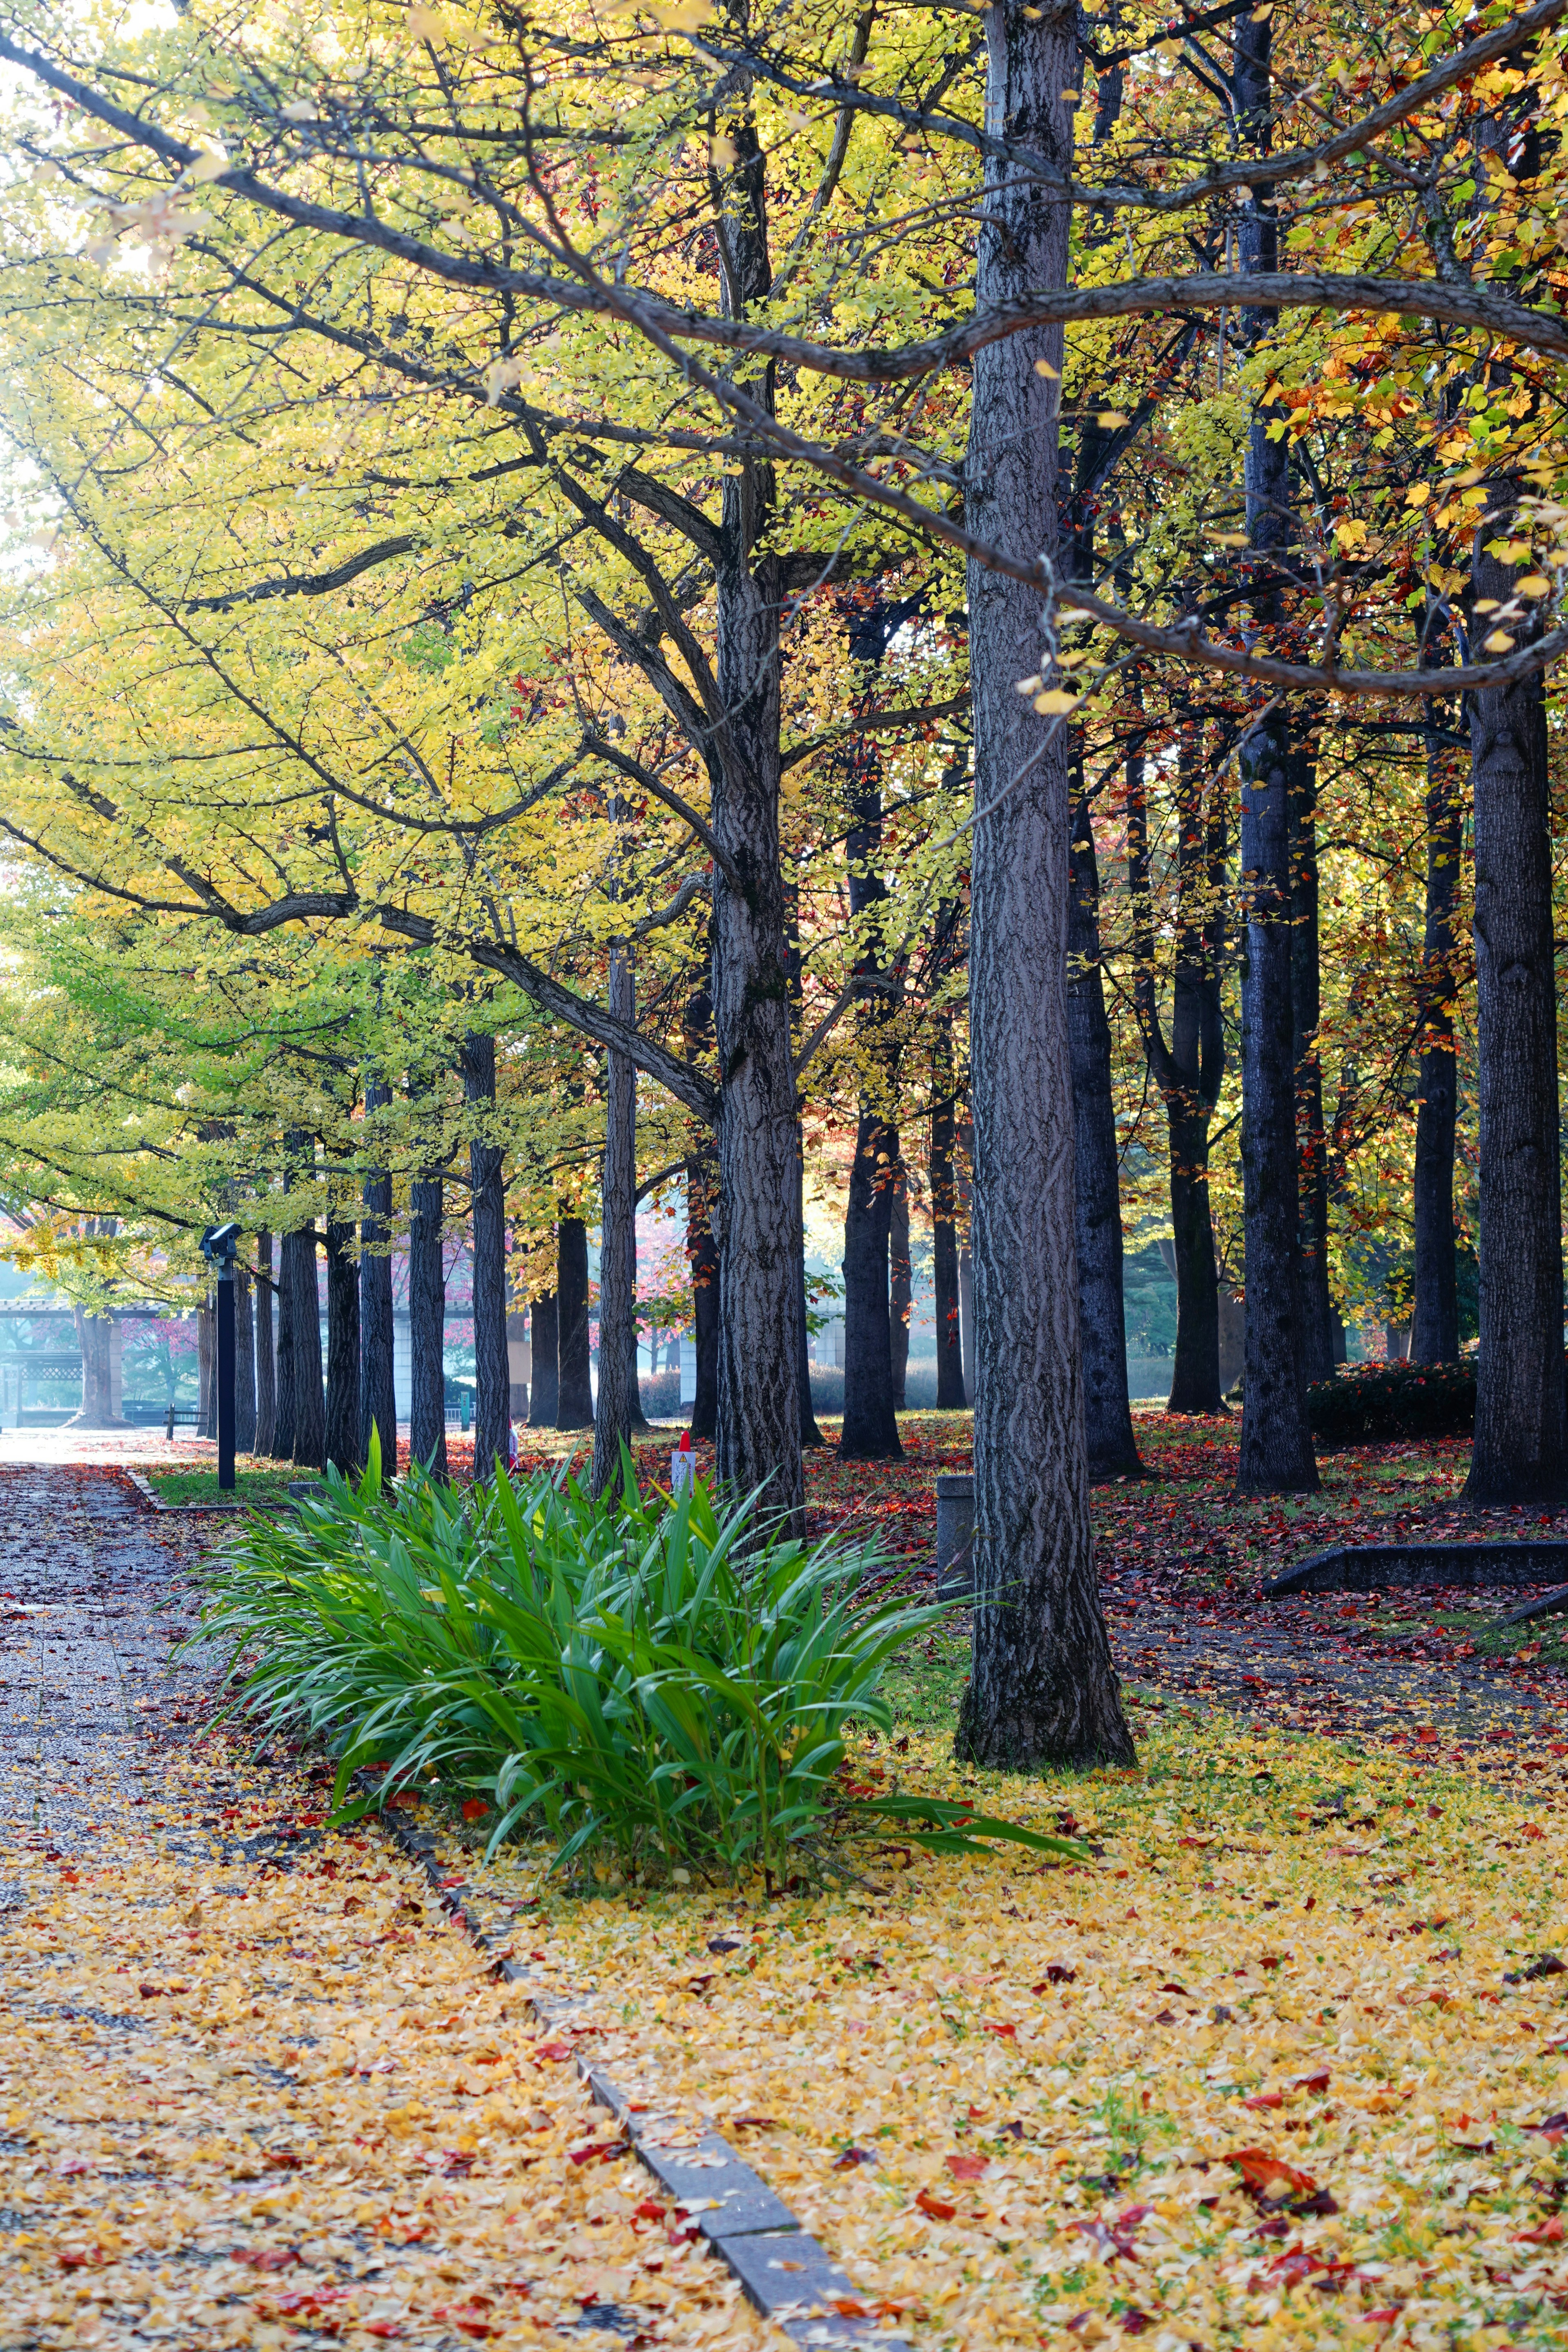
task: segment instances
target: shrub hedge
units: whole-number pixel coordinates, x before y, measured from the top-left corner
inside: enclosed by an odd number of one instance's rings
[[[1333,1379],[1310,1386],[1308,1392],[1310,1423],[1314,1436],[1329,1445],[1408,1439],[1469,1435],[1473,1432],[1476,1393],[1476,1359],[1471,1355],[1456,1363],[1433,1364],[1395,1361],[1342,1368]]]

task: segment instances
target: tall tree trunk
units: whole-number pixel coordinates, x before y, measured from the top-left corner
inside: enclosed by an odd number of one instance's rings
[[[897,1138],[879,1113],[861,1111],[846,1212],[843,1267],[845,1343],[844,1414],[839,1452],[844,1459],[887,1459],[902,1457],[893,1402],[893,1379],[889,1295],[889,1254]]]
[[[559,1341],[556,1296],[553,1292],[532,1301],[531,1312],[531,1374],[528,1425],[534,1428],[556,1427],[559,1406]]]
[[[79,1407],[69,1422],[71,1426],[90,1429],[111,1429],[122,1425],[121,1417],[115,1412],[112,1391],[111,1336],[114,1327],[111,1318],[92,1316],[78,1306],[72,1312],[82,1360],[82,1396]],[[200,1430],[201,1434],[216,1433]]]
[[[361,1367],[359,1405],[361,1457],[367,1460],[372,1431],[378,1434],[383,1470],[389,1479],[396,1474],[397,1421],[394,1376],[395,1328],[391,1250],[392,1181],[385,1165],[368,1167],[363,1181],[359,1264]],[[391,1106],[391,1087],[367,1079],[364,1102],[365,1124],[374,1139],[378,1127],[377,1114]]]
[[[288,1246],[289,1235],[283,1234],[279,1239],[278,1328],[276,1370],[276,1390],[272,1457],[281,1461],[292,1460],[296,1427],[295,1304],[292,1262]],[[289,1189],[287,1176],[284,1189]]]
[[[256,1449],[258,1413],[257,1380],[252,1283],[249,1270],[242,1264],[237,1264],[234,1274],[236,1321],[236,1421],[235,1442],[237,1454],[251,1454]]]
[[[557,1230],[558,1381],[558,1428],[574,1430],[592,1426],[594,1419],[591,1366],[587,1237],[585,1223],[576,1216],[560,1218]]]
[[[257,1266],[255,1327],[255,1370],[257,1408],[254,1449],[257,1457],[270,1458],[274,1454],[277,1410],[277,1363],[274,1340],[273,1238],[270,1231],[261,1230],[257,1233]]]
[[[1426,880],[1420,1007],[1421,1029],[1414,1178],[1415,1297],[1411,1354],[1415,1360],[1436,1362],[1459,1360],[1459,1328],[1454,1206],[1454,1176],[1458,1094],[1454,1010],[1456,998],[1457,908],[1463,841],[1464,814],[1457,751],[1442,740],[1449,709],[1434,699],[1426,703]]]
[[[718,1363],[721,1287],[721,1258],[715,1230],[718,1182],[717,1154],[705,1136],[686,1160],[687,1254],[693,1295],[693,1349],[695,1360],[695,1391],[688,1421],[693,1437],[710,1440],[716,1435],[718,1417]],[[705,969],[686,1003],[682,1037],[688,1060],[695,1064],[706,1062],[713,1050],[709,969]],[[799,957],[792,956],[792,971]]]
[[[212,1307],[209,1299],[204,1299],[197,1308],[198,1391],[195,1435],[201,1439],[214,1439],[216,1433],[214,1391],[214,1327]],[[87,1364],[84,1346],[84,1409],[86,1404],[85,1376]]]
[[[476,1373],[474,1474],[476,1480],[489,1480],[497,1459],[506,1465],[510,1425],[510,1370],[506,1336],[505,1192],[501,1148],[487,1139],[486,1128],[496,1100],[495,1036],[470,1032],[464,1039],[461,1056],[464,1094],[473,1121],[469,1147],[472,1255],[472,1301]]]
[[[1220,1339],[1220,1288],[1209,1186],[1209,1125],[1223,1078],[1225,1057],[1221,990],[1225,944],[1225,887],[1227,827],[1223,787],[1217,779],[1210,786],[1205,810],[1201,735],[1188,730],[1178,758],[1179,897],[1178,944],[1173,992],[1171,1060],[1178,1083],[1167,1096],[1173,1246],[1178,1296],[1175,1358],[1168,1411],[1212,1414],[1224,1410]]]
[[[939,1015],[933,1055],[933,1093],[930,1133],[929,1178],[933,1223],[933,1275],[938,1410],[961,1410],[966,1402],[963,1380],[953,1151],[955,1125],[951,1024],[945,1015]]]
[[[776,556],[763,553],[775,505],[772,467],[749,456],[724,468],[715,575],[715,679],[718,716],[710,763],[710,823],[723,856],[712,877],[713,1010],[721,1087],[718,1135],[722,1221],[717,1476],[732,1495],[766,1485],[770,1507],[798,1530],[805,1523],[799,1364],[801,1346],[797,1169],[798,1114],[788,1003],[785,904],[779,840],[781,577]],[[764,204],[764,158],[748,103],[726,125],[737,158],[723,178],[719,247],[722,309],[735,317],[767,300],[771,289]],[[774,379],[770,362],[752,380],[752,394],[771,407]]]
[[[1475,1507],[1561,1507],[1568,1496],[1568,1401],[1565,1397],[1558,1085],[1547,730],[1543,680],[1537,677],[1469,698],[1474,855],[1479,1171],[1479,1342],[1474,1450],[1464,1497]],[[1488,541],[1507,538],[1517,489],[1495,498],[1476,535],[1471,578],[1477,597],[1505,602],[1516,593],[1513,570],[1486,551]]]
[[[410,1462],[423,1466],[442,1481],[448,1477],[445,1413],[445,1333],[444,1186],[439,1171],[425,1170],[411,1185],[409,1239],[410,1381]]]
[[[895,1411],[905,1410],[912,1306],[912,1272],[908,1173],[900,1160],[893,1187],[889,1246],[889,1329],[892,1361],[892,1394]]]
[[[293,1348],[295,1392],[293,1461],[300,1466],[321,1471],[326,1459],[324,1386],[317,1260],[317,1235],[312,1226],[287,1235],[283,1252],[291,1259],[294,1307]],[[355,1381],[357,1415],[357,1365]]]
[[[606,1055],[605,1138],[602,1193],[599,1301],[599,1380],[595,1418],[592,1490],[600,1496],[619,1481],[621,1453],[631,1436],[636,1371],[635,1227],[636,1208],[635,1070],[628,1057],[613,1050]],[[623,943],[616,943],[609,955],[608,1009],[629,1024],[635,1016],[635,987],[630,958]]]
[[[1333,1310],[1328,1276],[1329,1208],[1327,1152],[1318,1034],[1321,1017],[1316,754],[1310,740],[1298,744],[1291,768],[1292,994],[1293,1053],[1296,1080],[1299,1204],[1302,1306],[1302,1379],[1308,1385],[1333,1378]]]
[[[353,1222],[329,1218],[325,1228],[328,1330],[324,1459],[347,1475],[356,1473],[363,1464],[361,1432],[361,1392],[362,1383],[359,1269],[353,1255],[355,1230]]]
[[[1100,895],[1091,809],[1081,792],[1072,814],[1067,893],[1067,1011],[1074,1126],[1074,1190],[1087,1457],[1090,1481],[1142,1475],[1131,1416],[1127,1370],[1119,1154],[1112,1098],[1110,1026],[1104,1000],[1098,919]],[[1073,730],[1072,756],[1081,787],[1081,747]]]
[[[961,1312],[961,1350],[966,1404],[973,1406],[976,1382],[973,1252],[969,1242],[973,1228],[973,1187],[970,1171],[973,1161],[973,1123],[966,1111],[959,1128],[963,1154],[957,1186],[962,1219],[958,1269]]]
[[[976,758],[970,969],[976,1352],[973,1661],[956,1738],[960,1755],[991,1767],[1132,1761],[1094,1569],[1080,1370],[1071,1064],[1065,999],[1069,819],[1068,741],[1016,689],[1041,667],[1040,597],[972,563],[968,583]],[[1064,358],[1062,327],[1050,323],[986,345],[975,354],[964,498],[969,529],[1027,561],[1058,551],[1055,393]],[[1072,111],[1063,94],[1079,78],[1076,19],[1070,12],[1040,18],[993,5],[986,12],[988,130],[1072,166]],[[1068,280],[1070,207],[1022,166],[991,162],[979,232],[976,306],[984,311]]]
[[[797,1092],[795,1120],[795,1241],[797,1306],[796,1376],[802,1448],[821,1448],[826,1441],[816,1419],[812,1386],[805,1217],[805,1143],[801,1102]],[[803,1006],[803,968],[800,947],[798,884],[792,879],[785,885],[786,930],[786,966],[790,1010],[792,1053],[798,1052]],[[717,1321],[714,1325],[715,1367],[717,1359]],[[699,1357],[699,1381],[702,1378]]]
[[[1246,1339],[1238,1486],[1245,1491],[1316,1491],[1319,1483],[1308,1422],[1302,1373],[1302,1321],[1296,1145],[1289,801],[1292,747],[1289,719],[1282,707],[1266,710],[1246,737],[1239,761],[1242,780],[1241,867],[1247,879],[1247,943],[1242,972],[1242,1045]],[[1286,440],[1269,438],[1272,408],[1254,409],[1244,464],[1255,616],[1269,639],[1282,617],[1279,566],[1291,535],[1290,469]],[[1268,152],[1272,108],[1270,19],[1243,16],[1235,36],[1235,95],[1243,138],[1258,152]],[[1241,268],[1247,272],[1272,272],[1279,264],[1277,223],[1271,197],[1253,195],[1237,234]],[[1265,331],[1268,313],[1243,313],[1252,341]]]

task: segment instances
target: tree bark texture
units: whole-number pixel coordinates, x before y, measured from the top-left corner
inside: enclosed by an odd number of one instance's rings
[[[90,1429],[111,1429],[122,1425],[121,1417],[114,1412],[112,1387],[112,1318],[88,1315],[80,1307],[73,1307],[73,1318],[82,1359],[82,1399],[77,1412],[71,1416],[70,1426]]]
[[[591,1365],[587,1235],[585,1223],[578,1216],[560,1218],[557,1230],[558,1385],[558,1428],[574,1431],[591,1426],[594,1419]]]
[[[1110,1027],[1104,999],[1098,917],[1100,890],[1088,797],[1079,796],[1072,814],[1068,870],[1067,1005],[1074,1123],[1074,1189],[1087,1454],[1091,1482],[1142,1475],[1131,1415],[1127,1371],[1119,1155],[1112,1099]],[[1074,740],[1070,756],[1078,772],[1080,745]]]
[[[237,1264],[234,1274],[236,1322],[236,1416],[235,1443],[237,1454],[251,1454],[256,1449],[258,1407],[252,1282],[249,1271],[243,1264]]]
[[[718,1177],[717,1152],[705,1138],[686,1161],[687,1253],[693,1295],[693,1349],[695,1360],[695,1391],[688,1424],[694,1438],[713,1439],[717,1433],[721,1261],[715,1231]],[[683,1039],[687,1059],[695,1065],[705,1062],[713,1048],[710,971],[707,968],[688,1000],[683,1023]],[[792,972],[799,960],[792,957]],[[803,1402],[809,1405],[809,1390]]]
[[[1453,710],[1434,701],[1427,704],[1426,776],[1426,886],[1421,983],[1418,1096],[1414,1168],[1415,1297],[1411,1353],[1419,1361],[1457,1361],[1460,1354],[1454,1197],[1458,1083],[1454,1010],[1457,994],[1457,906],[1465,823],[1458,752],[1444,743],[1442,719]]]
[[[464,1094],[472,1123],[469,1149],[473,1323],[476,1368],[474,1473],[476,1479],[489,1480],[498,1458],[504,1467],[509,1453],[510,1389],[506,1332],[506,1216],[502,1149],[487,1139],[487,1125],[496,1100],[495,1040],[493,1034],[468,1033],[460,1053]]]
[[[892,1363],[892,1397],[895,1412],[905,1409],[913,1295],[909,1187],[907,1172],[900,1161],[893,1187],[889,1244],[889,1332]]]
[[[619,1481],[622,1448],[628,1444],[633,1426],[636,1376],[635,1219],[636,1202],[635,1069],[628,1056],[612,1050],[606,1055],[605,1161],[602,1184],[599,1303],[599,1369],[591,1490],[600,1496]],[[624,944],[616,943],[610,953],[607,992],[608,1010],[629,1024],[636,1015],[632,963]]]
[[[1473,1507],[1560,1506],[1568,1496],[1568,1410],[1565,1406],[1560,1180],[1560,1136],[1546,712],[1543,682],[1539,677],[1469,698],[1475,881],[1479,1173],[1479,1342],[1474,1449],[1464,1496]],[[1486,542],[1508,537],[1508,509],[1493,508],[1478,530],[1471,577],[1476,596],[1507,601],[1515,592],[1513,570],[1486,551]]]
[[[929,1178],[933,1225],[933,1276],[938,1410],[962,1410],[966,1402],[963,1381],[953,1151],[956,1112],[952,1089],[951,1027],[942,1020],[939,1025],[930,1135]]]
[[[1333,1310],[1328,1267],[1329,1222],[1328,1161],[1318,1035],[1321,1008],[1316,756],[1310,741],[1296,745],[1291,764],[1292,1014],[1296,1091],[1301,1303],[1302,1380],[1310,1385],[1333,1377]]]
[[[444,1347],[445,1339],[444,1187],[439,1172],[426,1171],[411,1184],[409,1243],[410,1375],[410,1462],[421,1465],[440,1480],[449,1476],[446,1443]]]
[[[1238,1486],[1247,1491],[1316,1491],[1318,1484],[1301,1379],[1301,1293],[1296,1143],[1289,800],[1292,741],[1285,711],[1266,710],[1241,747],[1241,865],[1247,898],[1246,953],[1241,974],[1246,1338]],[[1272,408],[1254,408],[1245,460],[1246,503],[1255,615],[1267,634],[1281,620],[1280,563],[1291,536],[1290,473],[1286,441],[1268,437]],[[1271,116],[1271,22],[1238,19],[1234,55],[1235,92],[1239,125],[1248,144],[1267,153]],[[1278,266],[1278,224],[1270,197],[1254,195],[1243,217],[1237,238],[1243,271],[1271,271]],[[1258,312],[1242,332],[1256,341],[1268,316]]]
[[[378,1434],[384,1474],[390,1478],[396,1471],[397,1421],[394,1376],[395,1329],[391,1250],[392,1184],[390,1173],[384,1167],[372,1167],[364,1176],[362,1193],[361,1251],[359,1262],[361,1365],[359,1403],[361,1459],[367,1459],[373,1427]],[[391,1088],[373,1080],[365,1087],[365,1123],[374,1137],[377,1113],[390,1106]]]
[[[1128,814],[1130,878],[1134,906],[1134,1009],[1146,1057],[1165,1108],[1169,1140],[1173,1266],[1177,1283],[1177,1337],[1168,1411],[1209,1414],[1221,1410],[1218,1283],[1208,1185],[1209,1123],[1223,1076],[1224,1052],[1219,971],[1223,942],[1222,884],[1225,833],[1223,814],[1212,809],[1205,822],[1201,737],[1189,726],[1179,740],[1176,780],[1177,864],[1177,933],[1169,1044],[1164,1037],[1157,1001],[1146,804],[1142,761],[1129,762]]]
[[[195,1434],[201,1439],[213,1439],[216,1433],[214,1381],[214,1321],[211,1305],[205,1299],[197,1308],[198,1395]],[[86,1370],[86,1348],[84,1343],[84,1377]]]
[[[317,1261],[317,1235],[312,1226],[286,1235],[283,1249],[293,1300],[294,1425],[292,1460],[300,1466],[319,1471],[324,1466],[326,1437],[324,1387]],[[357,1367],[355,1380],[357,1413]]]
[[[559,1403],[559,1351],[557,1300],[553,1292],[531,1303],[531,1373],[528,1425],[535,1428],[556,1427]]]
[[[277,1363],[274,1341],[273,1239],[269,1230],[257,1233],[257,1271],[255,1309],[256,1423],[253,1450],[258,1458],[273,1457],[277,1409]]]
[[[284,1461],[292,1460],[296,1424],[295,1305],[287,1234],[279,1239],[278,1326],[273,1458]]]
[[[325,1229],[328,1330],[324,1458],[347,1476],[363,1467],[361,1424],[362,1381],[360,1295],[360,1271],[353,1254],[355,1232],[353,1222],[329,1218]]]
[[[724,471],[716,572],[715,692],[709,760],[710,826],[723,854],[712,875],[712,1001],[721,1087],[719,1127],[721,1280],[717,1469],[720,1484],[735,1495],[766,1485],[768,1506],[798,1529],[804,1508],[799,1381],[798,1126],[786,969],[785,906],[779,839],[780,613],[783,591],[777,557],[760,552],[774,514],[772,468],[747,457]],[[722,308],[738,317],[771,292],[761,143],[748,110],[727,125],[737,159],[725,179],[719,237]],[[752,383],[753,394],[771,406],[773,372],[769,363]]]
[[[967,580],[976,752],[970,968],[976,1352],[973,1661],[956,1738],[959,1755],[992,1767],[1133,1761],[1095,1577],[1080,1371],[1071,1066],[1066,1002],[1069,783],[1067,734],[1036,714],[1016,683],[1043,668],[1040,600],[1022,586],[973,563]],[[1051,323],[986,346],[975,355],[964,498],[969,528],[1026,559],[1058,556],[1056,389],[1064,360],[1062,328]],[[1072,111],[1062,93],[1076,84],[1079,66],[1075,12],[1026,10],[1016,1],[986,10],[986,129],[1072,166]],[[979,231],[976,299],[982,310],[1007,303],[1027,288],[1068,282],[1069,207],[1020,166],[988,162]]]

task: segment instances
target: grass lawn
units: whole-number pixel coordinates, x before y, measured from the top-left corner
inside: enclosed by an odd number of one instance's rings
[[[300,1475],[289,1468],[270,1465],[264,1468],[245,1466],[245,1457],[237,1462],[236,1487],[229,1493],[220,1493],[216,1468],[187,1466],[147,1472],[148,1481],[159,1501],[174,1506],[235,1501],[261,1507],[288,1497],[289,1479]]]

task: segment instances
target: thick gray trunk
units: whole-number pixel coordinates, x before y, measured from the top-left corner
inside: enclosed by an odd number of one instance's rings
[[[1307,1419],[1302,1376],[1302,1317],[1296,1140],[1289,800],[1293,740],[1284,710],[1268,711],[1247,737],[1240,757],[1242,807],[1240,863],[1247,890],[1246,952],[1242,971],[1242,1045],[1246,1339],[1238,1486],[1251,1491],[1316,1491],[1319,1483]],[[1279,572],[1291,537],[1291,485],[1287,443],[1268,437],[1273,409],[1258,408],[1252,417],[1245,464],[1247,518],[1257,619],[1269,635],[1282,617]],[[1234,42],[1236,99],[1244,135],[1258,152],[1268,152],[1272,113],[1271,23],[1243,18]],[[1268,198],[1252,199],[1237,236],[1243,270],[1268,272],[1278,267],[1278,225]],[[1253,341],[1266,330],[1267,314],[1253,313],[1242,331]]]
[[[112,1429],[122,1425],[121,1418],[113,1411],[112,1339],[114,1325],[111,1318],[90,1316],[79,1307],[72,1311],[83,1363],[82,1400],[79,1410],[71,1418],[70,1426],[91,1429]]]
[[[1333,1311],[1328,1272],[1329,1213],[1328,1165],[1319,1043],[1321,993],[1315,754],[1309,743],[1299,746],[1292,765],[1290,871],[1292,881],[1292,1013],[1296,1092],[1302,1308],[1302,1378],[1309,1384],[1331,1379],[1333,1370]]]
[[[628,1057],[612,1050],[606,1056],[605,1139],[602,1192],[599,1302],[599,1373],[592,1471],[592,1492],[601,1496],[619,1478],[621,1450],[629,1441],[635,1420],[636,1376],[635,1221],[636,1213],[636,1071]],[[612,948],[608,976],[608,1009],[629,1024],[635,1017],[635,984],[630,958],[623,946]]]
[[[1069,745],[1016,688],[1042,665],[1039,597],[974,564],[968,579],[978,820],[973,839],[970,971],[976,1351],[973,1665],[957,1734],[960,1755],[991,1766],[1133,1760],[1123,1717],[1094,1570],[1080,1370],[1071,1067],[1066,1003]],[[1050,324],[988,345],[975,355],[965,496],[969,529],[1026,559],[1058,553],[1055,388],[1063,362],[1062,328]],[[1062,95],[1079,78],[1075,13],[1068,8],[1045,15],[1016,5],[987,10],[987,130],[1072,163],[1072,113]],[[1063,286],[1068,278],[1069,208],[1017,168],[990,163],[980,230],[976,299],[982,310],[1006,303],[1030,286]]]
[[[557,1230],[558,1402],[557,1426],[564,1431],[591,1427],[594,1418],[591,1366],[587,1236],[584,1221],[575,1216],[560,1218]]]
[[[427,1172],[411,1184],[409,1239],[410,1374],[410,1461],[423,1465],[437,1478],[445,1479],[448,1474],[445,1431],[445,1277],[443,1228],[444,1213],[443,1183],[439,1172]]]
[[[532,1302],[531,1313],[531,1370],[529,1426],[536,1428],[556,1427],[559,1403],[559,1346],[556,1295],[552,1293]]]
[[[257,1234],[257,1276],[255,1307],[255,1362],[256,1401],[255,1454],[263,1458],[273,1456],[277,1411],[277,1366],[274,1338],[273,1241],[271,1232],[263,1230]]]
[[[1457,751],[1441,741],[1440,715],[1450,714],[1436,703],[1428,705],[1426,815],[1427,850],[1422,984],[1422,1020],[1414,1178],[1415,1289],[1411,1352],[1420,1361],[1456,1361],[1460,1352],[1453,1195],[1458,1088],[1454,1016],[1457,935],[1456,913],[1463,837],[1463,804],[1458,784]]]
[[[362,1458],[367,1458],[373,1427],[378,1434],[384,1474],[389,1477],[395,1474],[397,1422],[394,1383],[394,1310],[390,1232],[393,1203],[391,1175],[385,1168],[372,1166],[365,1173],[362,1191],[361,1254],[359,1263],[361,1370],[359,1408]],[[391,1087],[369,1080],[365,1092],[365,1120],[374,1139],[375,1114],[391,1105]]]
[[[505,1192],[501,1149],[487,1139],[486,1127],[496,1100],[495,1036],[472,1032],[463,1040],[462,1059],[464,1095],[474,1124],[469,1144],[473,1288],[473,1318],[476,1371],[474,1455],[475,1479],[490,1479],[497,1460],[506,1465],[510,1422],[510,1368],[506,1333]]]
[[[317,1234],[311,1226],[285,1236],[283,1253],[293,1305],[294,1424],[291,1459],[301,1467],[318,1471],[324,1467],[326,1441],[324,1381],[317,1263]]]
[[[889,1264],[892,1211],[892,1171],[898,1157],[897,1136],[879,1113],[863,1108],[858,1127],[844,1227],[844,1413],[839,1453],[845,1459],[900,1459],[901,1452],[894,1410]]]
[[[1480,1229],[1479,1365],[1474,1451],[1464,1496],[1477,1507],[1561,1506],[1568,1495],[1568,1417],[1565,1413],[1558,1087],[1547,728],[1543,683],[1539,677],[1470,698],[1478,1030]],[[1478,530],[1472,577],[1477,596],[1505,601],[1515,593],[1513,571],[1485,552],[1485,541],[1507,536],[1507,516],[1494,511]]]
[[[1081,797],[1072,815],[1068,865],[1067,997],[1074,1127],[1075,1232],[1078,1255],[1086,1442],[1091,1482],[1142,1475],[1131,1418],[1127,1372],[1119,1157],[1111,1086],[1110,1026],[1104,1000],[1098,916],[1100,895],[1090,808]]]
[[[252,1280],[247,1267],[237,1264],[234,1274],[236,1321],[236,1453],[251,1454],[256,1447],[258,1408]]]
[[[359,1270],[353,1255],[355,1231],[353,1222],[329,1219],[325,1231],[327,1270],[328,1337],[324,1457],[346,1475],[357,1472],[363,1461],[361,1447],[361,1373]]]

